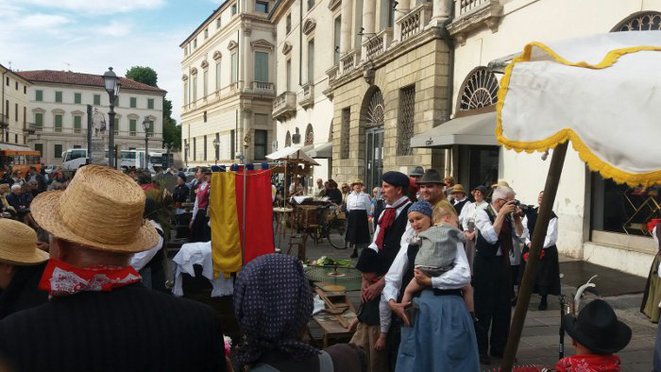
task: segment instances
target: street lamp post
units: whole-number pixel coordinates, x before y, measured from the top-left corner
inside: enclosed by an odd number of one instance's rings
[[[108,148],[109,146],[108,158],[110,167],[116,168],[114,142],[115,120],[114,104],[115,100],[118,96],[120,87],[119,79],[110,66],[108,70],[103,75],[105,89],[109,96],[109,139]]]
[[[149,151],[148,153],[149,147],[149,131],[151,127],[152,123],[149,117],[145,117],[142,123],[143,128],[145,133],[145,148],[144,165],[144,169],[149,169]]]
[[[217,165],[219,158],[219,148],[220,142],[218,138],[215,138],[213,142],[213,146],[215,147],[215,162]]]

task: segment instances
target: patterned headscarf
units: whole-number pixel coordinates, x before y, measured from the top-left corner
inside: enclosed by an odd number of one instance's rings
[[[265,352],[274,351],[286,354],[295,359],[302,359],[319,353],[317,349],[301,341],[302,328],[309,322],[313,306],[312,293],[301,264],[291,256],[276,254],[269,254],[258,257],[245,266],[236,283],[234,293],[234,304],[235,314],[241,329],[246,337],[246,345],[239,350],[238,359],[241,365],[255,363]]]

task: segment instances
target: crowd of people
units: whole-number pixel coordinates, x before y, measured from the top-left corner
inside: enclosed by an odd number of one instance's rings
[[[300,261],[283,254],[265,254],[248,263],[236,277],[234,293],[234,313],[244,337],[228,352],[223,340],[223,323],[209,306],[171,296],[167,290],[164,245],[171,216],[178,225],[189,223],[191,241],[209,241],[208,211],[211,173],[222,169],[199,168],[190,183],[183,173],[167,170],[156,180],[147,172],[122,172],[102,166],[91,165],[80,168],[70,181],[57,174],[50,180],[32,169],[23,184],[36,181],[37,193],[25,193],[19,180],[0,188],[4,208],[13,207],[15,216],[0,219],[0,371],[67,371],[78,370],[113,371],[226,371],[476,371],[503,356],[520,273],[512,267],[525,264],[539,208],[520,204],[513,189],[502,181],[493,187],[477,186],[469,190],[433,169],[415,169],[410,176],[394,170],[383,174],[380,187],[372,190],[371,197],[360,179],[339,187],[335,181],[318,182],[319,193],[338,200],[348,215],[347,240],[353,244],[361,279],[361,302],[351,341],[321,350],[311,345],[306,330],[312,311],[312,292]],[[594,300],[578,314],[567,314],[562,321],[576,348],[575,355],[558,361],[558,371],[619,370],[619,359],[615,354],[631,340],[631,329],[619,320],[607,302]],[[560,294],[557,243],[558,217],[553,214],[543,246],[540,273],[536,279],[535,290],[540,296],[539,311],[548,308],[548,296]],[[186,203],[192,203],[192,219],[185,220]],[[48,189],[56,181],[62,187]]]

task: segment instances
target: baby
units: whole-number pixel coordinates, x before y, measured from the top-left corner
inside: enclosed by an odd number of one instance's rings
[[[453,268],[456,255],[457,244],[461,241],[463,234],[458,228],[458,219],[455,209],[449,202],[442,200],[432,209],[431,204],[426,201],[419,201],[412,204],[408,211],[408,218],[419,240],[420,248],[415,259],[415,267],[430,277],[439,276]],[[405,290],[402,300],[402,304],[408,304],[416,293],[424,289],[414,278],[410,281]],[[432,226],[432,219],[435,225]]]

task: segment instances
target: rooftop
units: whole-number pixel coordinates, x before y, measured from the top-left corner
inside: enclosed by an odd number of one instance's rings
[[[102,75],[98,75],[66,71],[40,70],[24,71],[16,72],[16,74],[33,83],[41,82],[48,83],[53,83],[79,85],[104,88],[104,81]],[[120,77],[121,89],[128,89],[152,92],[159,94],[165,95],[166,91],[159,88],[155,87],[122,77]]]

